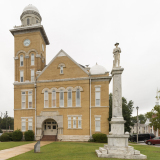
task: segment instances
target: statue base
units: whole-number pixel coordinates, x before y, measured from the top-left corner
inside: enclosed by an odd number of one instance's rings
[[[141,152],[139,151],[134,149],[133,147],[129,146],[128,145],[128,141],[129,135],[127,131],[125,134],[121,135],[115,135],[117,134],[112,135],[108,135],[108,145],[104,145],[104,147],[99,147],[99,150],[95,150],[98,157],[105,158],[113,158],[130,159],[147,159],[147,156],[139,153]]]
[[[147,156],[139,153],[141,152],[137,150],[134,150],[134,148],[130,146],[126,147],[122,147],[112,146],[112,147],[108,145],[104,145],[104,147],[99,147],[99,150],[96,150],[96,153],[98,157],[105,158],[113,158],[128,159],[147,159]]]

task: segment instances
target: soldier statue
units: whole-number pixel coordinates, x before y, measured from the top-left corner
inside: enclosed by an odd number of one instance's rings
[[[121,49],[118,47],[119,43],[117,43],[115,44],[116,48],[114,48],[113,53],[114,55],[113,68],[118,67],[120,67],[120,57]]]

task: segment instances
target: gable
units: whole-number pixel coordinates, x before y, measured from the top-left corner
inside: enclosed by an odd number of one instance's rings
[[[37,80],[45,80],[60,79],[73,78],[88,77],[89,73],[78,64],[67,54],[62,50],[52,59],[52,61],[47,65],[49,66],[46,66],[38,77]],[[63,68],[63,74],[60,73],[61,65]]]

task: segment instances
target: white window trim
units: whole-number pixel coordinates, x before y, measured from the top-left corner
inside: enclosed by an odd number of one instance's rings
[[[101,115],[96,115],[94,116],[95,118],[95,132],[101,132]],[[99,121],[100,123],[100,130],[96,130],[96,122]],[[100,118],[100,120],[96,120],[96,118]]]
[[[33,108],[33,90],[31,95],[30,93],[29,95],[29,90],[28,93],[28,109],[30,109]],[[29,107],[29,96],[32,96],[32,107],[30,108]]]
[[[60,74],[63,74],[64,74],[63,69],[65,67],[61,66],[60,67]],[[62,70],[62,73],[61,72]]]
[[[60,91],[59,92],[59,107],[64,107],[64,91],[63,89],[63,93],[62,91]],[[60,93],[62,92],[63,94],[63,106],[60,106]]]
[[[68,129],[71,129],[72,128],[71,123],[72,125],[72,117],[70,115],[68,118]],[[69,120],[70,122],[70,128],[69,125]]]
[[[82,120],[81,116],[78,116],[78,128],[81,129],[82,129]],[[81,126],[79,128],[79,121],[81,121]]]
[[[32,131],[33,129],[33,118],[28,118],[28,131],[29,129],[29,123],[32,123]],[[32,119],[30,122],[29,119]]]
[[[26,118],[22,118],[21,119],[21,131],[24,132],[26,131]],[[25,123],[25,129],[23,131],[22,123]],[[22,119],[24,119],[24,121],[22,121]]]
[[[35,56],[32,52],[31,57],[31,66],[34,66],[35,64]],[[32,64],[32,63],[32,54],[34,58],[34,62],[33,60],[34,64]]]
[[[26,94],[27,96],[26,91],[21,91],[21,109],[25,109],[26,109]],[[25,96],[25,107],[23,108],[22,107],[22,96]],[[22,94],[22,92],[25,92],[25,94]]]
[[[34,69],[30,69],[31,71],[31,82],[34,82],[35,81],[35,70]],[[33,75],[33,76],[32,75],[32,70],[34,74]],[[32,80],[32,77],[33,77],[33,78],[34,80]]]
[[[20,55],[20,67],[24,66],[24,56],[22,55]],[[23,65],[21,65],[21,57],[23,57],[23,61],[22,59],[23,62]]]
[[[76,90],[76,95],[75,93],[76,98],[75,96],[76,100],[76,107],[81,107],[81,93],[80,89],[79,88],[80,94],[80,104],[78,106],[77,103],[77,88]]]
[[[77,127],[77,117],[73,117],[73,121],[72,119],[73,123],[73,129],[76,129]],[[75,126],[74,124],[75,121]],[[75,119],[74,120],[74,118],[75,118]]]
[[[96,86],[95,89],[95,107],[100,107],[101,105],[101,87],[100,86]],[[96,103],[96,94],[97,92],[100,93],[100,102],[98,106]],[[96,88],[100,88],[100,91],[96,91]]]
[[[45,106],[45,90],[44,93],[44,108],[49,108],[49,94],[48,90],[46,90],[48,94],[47,97],[48,95],[48,107]]]
[[[68,119],[68,121],[71,121],[71,128],[68,127],[67,129],[82,129],[82,115],[67,115]],[[78,122],[81,121],[81,126],[80,128]],[[76,121],[76,127],[74,127],[74,121]],[[77,119],[72,119],[75,117]],[[77,118],[80,117],[80,119]],[[68,126],[69,126],[69,125],[68,124]]]
[[[52,101],[52,108],[56,108],[56,90],[52,90],[52,99],[51,97]],[[53,91],[55,91],[55,106],[53,106]]]
[[[20,82],[22,82],[21,79],[21,72],[23,72],[23,83],[24,81],[24,70],[20,70]]]
[[[67,97],[67,107],[72,107],[72,89],[70,89],[71,91],[71,106],[68,105],[68,94],[69,90],[68,88]]]

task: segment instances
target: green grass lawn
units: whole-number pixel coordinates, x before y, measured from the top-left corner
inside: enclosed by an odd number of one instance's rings
[[[104,144],[102,143],[75,142],[54,142],[45,146],[41,147],[41,152],[39,153],[34,153],[34,151],[33,150],[15,157],[9,159],[12,160],[55,160],[91,160],[96,160],[101,158],[98,158],[94,150],[104,146]],[[142,154],[143,154],[147,155],[147,160],[159,160],[160,158],[160,148],[158,147],[150,146],[146,145],[133,145],[133,146],[136,150],[140,150]],[[119,160],[117,159],[113,159],[105,158],[108,160]],[[123,159],[118,159],[121,160]]]
[[[24,141],[25,142],[19,141],[21,142],[16,142],[10,141],[12,142],[0,142],[0,150],[2,150],[14,147],[26,144],[31,143],[33,143],[33,140],[32,142],[28,142]]]

